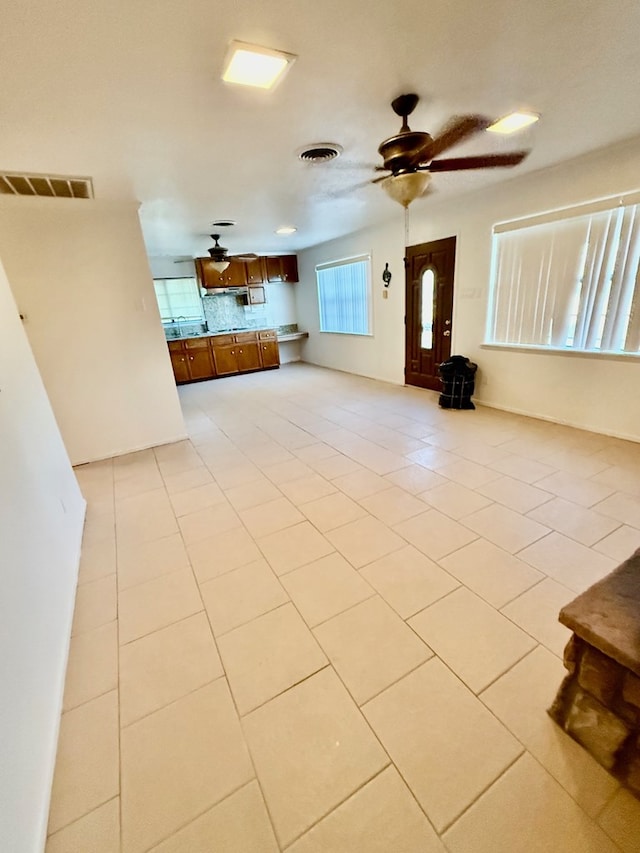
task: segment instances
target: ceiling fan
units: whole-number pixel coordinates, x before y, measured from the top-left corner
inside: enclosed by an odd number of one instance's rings
[[[224,272],[227,268],[232,260],[243,261],[249,261],[257,259],[258,255],[254,253],[249,253],[233,255],[228,255],[228,248],[219,245],[220,234],[213,234],[209,236],[214,240],[214,246],[207,250],[211,258],[211,266],[218,272]],[[178,259],[173,263],[185,263],[194,259]]]
[[[399,133],[383,141],[377,149],[383,159],[383,166],[376,166],[376,170],[390,173],[366,183],[380,183],[390,196],[406,208],[414,200],[425,193],[432,173],[440,172],[516,166],[528,155],[529,151],[516,151],[503,154],[494,154],[440,159],[439,155],[475,134],[490,127],[491,120],[479,115],[454,116],[434,138],[428,132],[412,131],[408,124],[408,118],[414,110],[420,98],[415,94],[404,94],[391,101],[391,108],[403,120]]]

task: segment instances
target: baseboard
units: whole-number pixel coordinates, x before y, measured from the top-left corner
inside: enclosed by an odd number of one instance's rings
[[[127,449],[115,450],[108,454],[89,458],[79,461],[73,461],[72,465],[75,467],[96,462],[104,461],[137,452],[183,441],[189,438],[186,432],[175,437],[166,439],[159,441],[137,445]]]
[[[473,400],[476,405],[482,406],[550,423],[554,423],[587,432],[619,439],[636,443],[640,443],[640,437],[627,434],[589,426],[571,421],[531,412],[500,404],[479,399],[474,396]]]

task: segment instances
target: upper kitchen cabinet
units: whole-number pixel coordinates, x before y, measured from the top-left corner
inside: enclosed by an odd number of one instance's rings
[[[291,282],[298,282],[297,255],[283,255],[281,256],[262,256],[249,261],[231,260],[226,270],[221,273],[216,271],[212,266],[213,262],[210,258],[195,258],[196,272],[200,286],[208,289],[226,287],[260,286],[264,283]]]
[[[212,260],[208,258],[195,258],[196,271],[200,286],[209,289],[213,288],[243,286],[247,286],[247,271],[245,262],[233,260],[230,261],[228,267],[221,273],[214,269]]]
[[[259,257],[252,260],[245,261],[246,274],[247,284],[252,285],[262,285],[265,279],[265,272],[263,264],[263,259]]]
[[[268,256],[263,259],[266,275],[267,282],[299,282],[298,274],[297,255],[283,255],[281,256]]]

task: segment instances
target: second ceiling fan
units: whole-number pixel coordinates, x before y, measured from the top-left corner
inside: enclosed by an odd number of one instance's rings
[[[418,197],[425,193],[432,173],[441,172],[517,166],[527,155],[529,151],[517,151],[501,154],[491,154],[442,159],[439,155],[475,134],[488,128],[493,121],[479,115],[465,115],[452,118],[434,138],[428,132],[412,131],[408,124],[408,118],[414,110],[420,98],[414,93],[398,96],[391,104],[393,110],[403,120],[399,133],[383,141],[377,149],[383,159],[383,165],[376,167],[376,171],[382,171],[390,173],[374,179],[370,183],[381,183],[389,195],[405,207]]]

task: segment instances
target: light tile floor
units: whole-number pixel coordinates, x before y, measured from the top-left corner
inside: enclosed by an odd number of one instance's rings
[[[568,633],[557,621],[558,609],[640,546],[640,445],[479,407],[475,412],[440,411],[436,394],[297,364],[276,371],[182,387],[180,393],[190,440],[78,468],[77,473],[88,507],[49,827],[48,853],[266,853],[273,851],[353,853],[599,853],[640,851],[640,806],[545,714],[563,675],[561,655]]]

